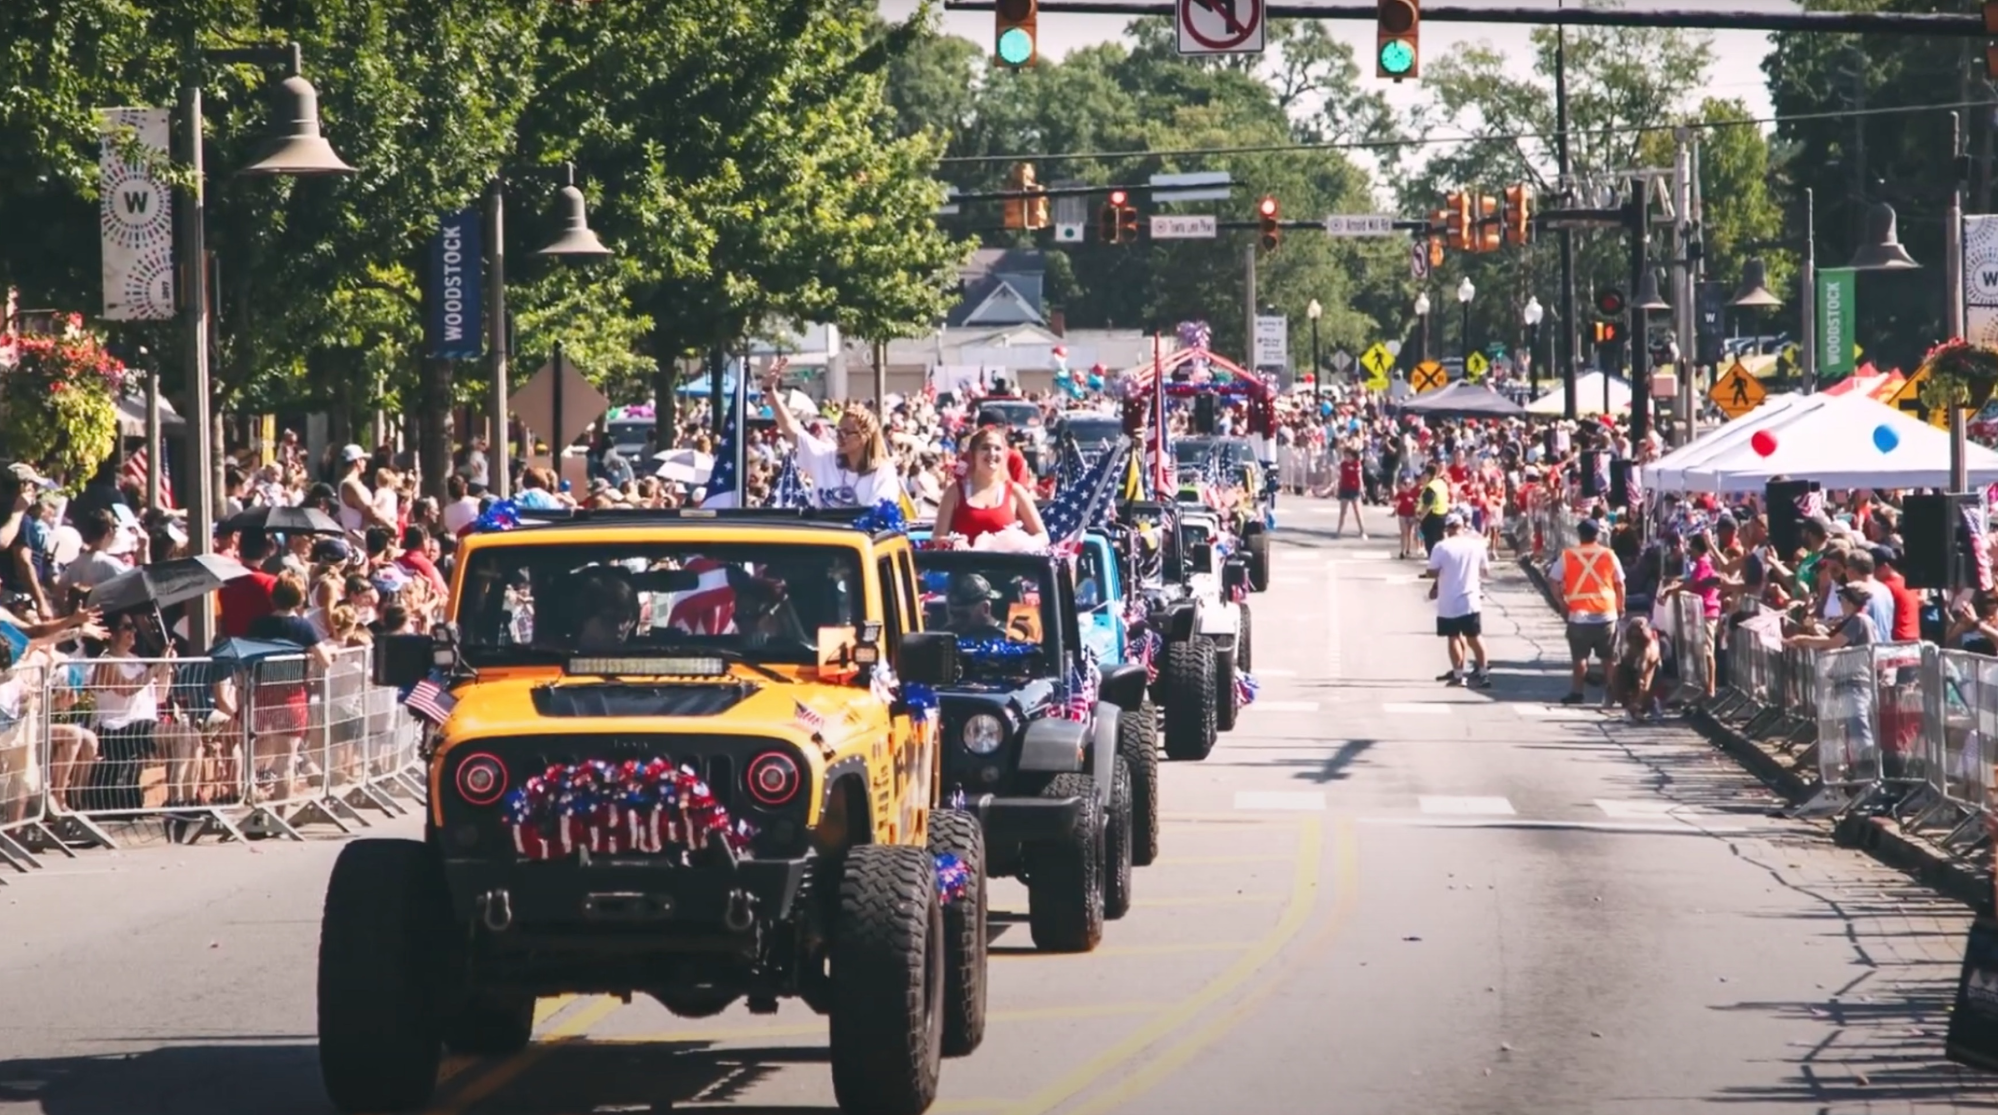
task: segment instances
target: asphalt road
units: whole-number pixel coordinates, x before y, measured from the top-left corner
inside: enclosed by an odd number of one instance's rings
[[[1332,514],[1311,506],[1286,511],[1271,591],[1255,598],[1261,700],[1207,762],[1166,767],[1163,860],[1137,875],[1137,907],[1090,956],[1036,956],[1023,923],[1006,919],[994,944],[992,1026],[982,1051],[946,1065],[938,1113],[1481,1113],[1886,1112],[1992,1108],[1998,1080],[1962,1075],[1938,1055],[1966,913],[1802,824],[1773,818],[1763,790],[1678,724],[1632,725],[1549,704],[1566,689],[1559,628],[1516,571],[1502,574],[1486,613],[1497,686],[1483,693],[1434,682],[1444,663],[1415,563],[1395,561],[1393,540],[1331,539]],[[0,891],[0,1111],[63,1115],[314,1115],[323,1111],[313,1044],[313,970],[321,889],[338,844],[142,848],[63,861]],[[832,1110],[822,1020],[793,1003],[774,1016],[680,1020],[650,1001],[544,1000],[539,1042],[511,1060],[452,1063],[437,1111],[458,1115],[709,1110],[800,1113]],[[998,882],[994,908],[1023,916],[1024,891]]]

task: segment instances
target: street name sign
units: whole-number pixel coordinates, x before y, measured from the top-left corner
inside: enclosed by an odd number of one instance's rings
[[[1336,237],[1378,237],[1391,235],[1395,232],[1394,225],[1395,218],[1391,215],[1365,214],[1347,214],[1343,215],[1328,215],[1323,220],[1323,225],[1328,235]]]
[[[1279,315],[1270,316],[1258,315],[1255,320],[1255,342],[1253,349],[1256,368],[1281,368],[1289,366],[1287,317]]]
[[[1186,55],[1260,53],[1265,49],[1266,32],[1263,0],[1176,0],[1177,52]]]
[[[1150,231],[1153,239],[1211,239],[1217,236],[1217,220],[1213,214],[1201,215],[1154,215],[1150,217]]]
[[[1183,202],[1210,200],[1227,200],[1232,194],[1232,181],[1230,171],[1208,171],[1151,175],[1148,180],[1151,190],[1151,198],[1154,203]]]

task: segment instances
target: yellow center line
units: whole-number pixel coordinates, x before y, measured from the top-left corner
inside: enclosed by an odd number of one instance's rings
[[[1127,1104],[1182,1069],[1196,1054],[1228,1033],[1280,989],[1291,985],[1283,974],[1264,982],[1236,1003],[1234,1007],[1161,1052],[1141,1068],[1125,1076],[1115,1087],[1097,1095],[1069,1115],[1101,1115]],[[1335,869],[1335,896],[1325,924],[1303,951],[1308,956],[1322,955],[1322,946],[1338,932],[1357,903],[1358,880],[1357,846],[1350,823],[1340,822],[1335,830],[1339,851]]]
[[[1043,953],[1036,950],[1026,949],[989,952],[992,960],[1031,959],[1042,962],[1089,958],[1131,956],[1150,956],[1218,952],[1238,952],[1256,947],[1256,942],[1200,942],[1102,947],[1088,953]]]
[[[1310,817],[1298,824],[1298,848],[1290,900],[1276,927],[1236,961],[1192,995],[1160,1013],[1125,1038],[1067,1074],[1051,1082],[1013,1108],[1008,1115],[1044,1115],[1089,1087],[1105,1074],[1195,1018],[1251,979],[1264,965],[1276,958],[1309,920],[1317,899],[1323,832],[1319,819]]]
[[[555,1016],[576,1002],[578,997],[568,994],[537,999],[533,1026],[538,1029],[545,1025]],[[449,1055],[441,1065],[437,1081],[440,1086],[480,1064],[482,1058],[466,1055]]]
[[[1214,865],[1229,865],[1280,862],[1288,862],[1293,858],[1288,855],[1266,854],[1249,855],[1175,856],[1166,856],[1155,860],[1153,866]]]
[[[1248,893],[1229,895],[1186,895],[1151,898],[1139,898],[1134,903],[1135,908],[1172,908],[1235,905],[1271,904],[1290,901],[1292,896],[1280,893]]]
[[[812,1023],[777,1025],[709,1028],[660,1032],[651,1034],[590,1039],[592,1045],[670,1043],[714,1043],[761,1040],[784,1037],[824,1037],[828,1031],[826,1021],[820,1020]],[[988,1012],[987,1023],[1003,1023],[1085,1019],[1135,1015],[1149,1015],[1168,1008],[1169,1004],[1154,1002],[1085,1004]]]
[[[434,1109],[437,1115],[458,1115],[514,1080],[556,1046],[574,1042],[596,1024],[623,1006],[622,999],[600,996],[589,998],[581,1007],[520,1052],[494,1064],[482,1074],[475,1075],[444,1104]]]

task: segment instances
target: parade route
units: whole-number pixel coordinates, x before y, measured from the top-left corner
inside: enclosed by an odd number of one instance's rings
[[[1560,626],[1517,568],[1499,561],[1484,620],[1495,683],[1490,690],[1448,689],[1418,562],[1395,559],[1391,521],[1370,507],[1371,540],[1332,538],[1333,507],[1285,497],[1269,592],[1253,597],[1259,698],[1205,762],[1164,764],[1162,858],[1137,874],[1135,907],[1090,955],[1040,955],[1029,944],[1022,885],[995,880],[989,1035],[975,1056],[946,1063],[936,1112],[1066,1115],[1513,1113],[1856,1112],[1990,1110],[1998,1089],[1943,1062],[1940,1045],[1969,913],[1801,823],[1776,817],[1769,793],[1678,722],[1637,724],[1557,703],[1568,683]],[[0,975],[16,1008],[0,1026],[0,1111],[66,1115],[318,1115],[327,1111],[314,1051],[314,963],[321,895],[338,841],[143,848],[58,861],[0,892]],[[695,1111],[832,1112],[823,1020],[788,1000],[775,1015],[680,1019],[650,1000],[577,996],[542,1001],[536,1043],[511,1059],[451,1061],[435,1111],[456,1115]]]

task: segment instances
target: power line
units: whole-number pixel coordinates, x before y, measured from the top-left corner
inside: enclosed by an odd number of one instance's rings
[[[1307,153],[1331,150],[1373,150],[1462,144],[1536,140],[1552,142],[1557,135],[1544,132],[1517,132],[1485,135],[1433,137],[1389,140],[1354,140],[1253,145],[1055,153],[945,156],[938,161],[943,164],[960,164],[1021,161],[1046,162],[1082,160],[1105,160],[1184,155]],[[1991,107],[1993,102],[1989,99],[1913,105],[1871,107],[1861,110],[1777,115],[1656,125],[1624,125],[1602,128],[1574,129],[1570,135],[1613,135],[1672,130],[1676,128],[1713,129],[1770,124]]]

